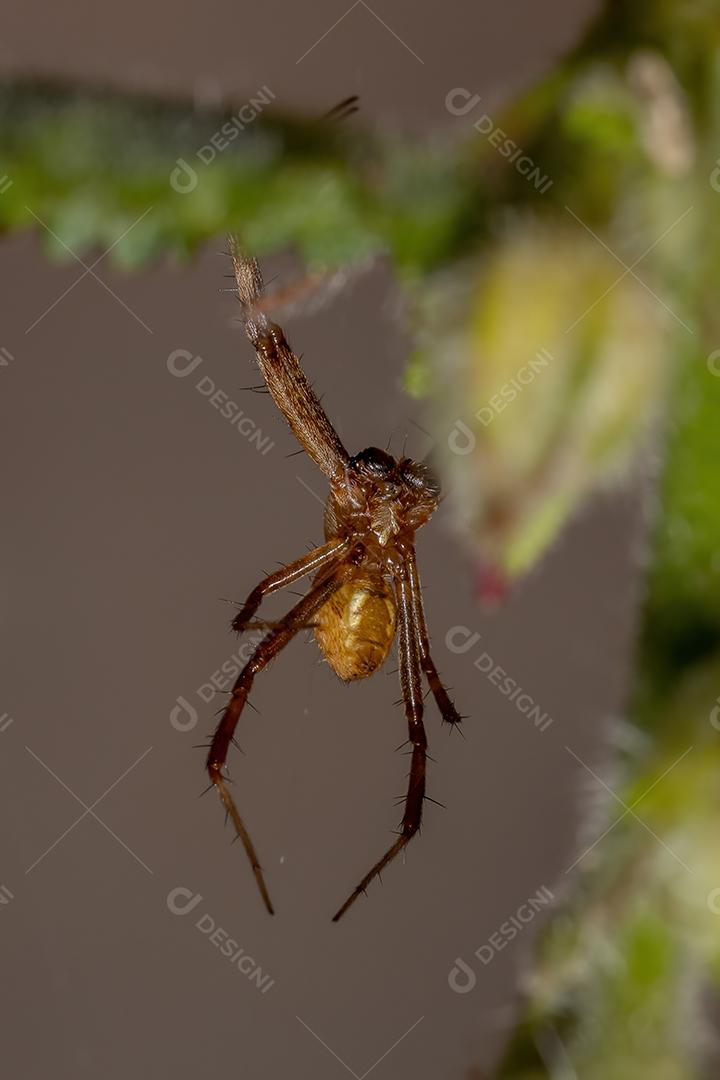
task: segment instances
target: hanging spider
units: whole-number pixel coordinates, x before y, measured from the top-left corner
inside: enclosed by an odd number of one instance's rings
[[[324,514],[325,543],[261,581],[249,596],[231,624],[238,634],[250,626],[263,598],[307,576],[313,576],[309,592],[279,621],[272,624],[238,677],[210,745],[207,763],[209,775],[246,851],[267,911],[273,909],[256,851],[228,789],[223,771],[237,724],[256,676],[302,629],[312,625],[319,648],[337,675],[346,682],[370,676],[383,664],[397,632],[400,679],[411,748],[411,762],[405,808],[397,839],[364,877],[332,918],[336,922],[419,830],[425,796],[426,752],[421,678],[423,671],[444,721],[455,726],[462,720],[440,679],[431,656],[414,548],[414,533],[429,520],[439,503],[440,485],[426,465],[403,457],[398,460],[373,446],[349,457],[279,326],[269,321],[261,302],[263,283],[257,261],[244,255],[231,236],[230,248],[243,322],[269,392],[302,447],[327,478],[331,487]]]

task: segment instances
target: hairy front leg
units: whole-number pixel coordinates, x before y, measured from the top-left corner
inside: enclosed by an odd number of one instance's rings
[[[269,320],[262,309],[263,278],[257,261],[242,252],[232,235],[229,244],[246,334],[255,349],[259,366],[269,391],[287,423],[309,456],[334,485],[341,483],[349,458],[348,454],[287,340],[281,327]]]

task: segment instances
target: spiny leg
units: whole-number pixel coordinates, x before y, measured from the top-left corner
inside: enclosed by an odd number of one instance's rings
[[[233,630],[239,633],[246,629],[265,596],[269,595],[290,585],[304,576],[312,574],[340,558],[349,548],[350,542],[341,538],[336,538],[314,549],[305,556],[289,564],[262,580],[248,596],[242,608],[234,618],[232,624]]]
[[[259,890],[269,914],[274,913],[255,848],[240,816],[222,773],[237,724],[256,674],[263,669],[307,622],[343,581],[349,561],[341,564],[317,583],[263,639],[256,648],[235,682],[230,699],[213,737],[207,761],[207,768],[211,781],[215,786],[226,810],[232,820],[252,867]]]
[[[341,484],[349,456],[284,335],[281,327],[269,321],[260,306],[264,286],[261,271],[256,260],[243,254],[233,236],[229,240],[229,248],[236,279],[242,317],[247,336],[255,349],[259,366],[270,394],[296,437],[309,456],[333,484]]]
[[[409,576],[402,572],[397,581],[399,628],[398,646],[400,678],[409,733],[409,741],[412,746],[409,780],[404,813],[398,837],[388,850],[364,877],[333,917],[333,921],[338,921],[368,886],[409,842],[420,827],[425,790],[426,760],[427,743],[422,719],[423,709],[420,662],[420,646],[412,610],[412,596]]]
[[[461,731],[460,726],[462,719],[442,682],[430,652],[429,638],[414,547],[407,550],[405,561],[410,586],[413,615],[419,642],[421,666],[425,674],[439,710],[444,721]]]

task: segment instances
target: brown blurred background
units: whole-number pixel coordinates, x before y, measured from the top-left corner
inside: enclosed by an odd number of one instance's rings
[[[264,573],[320,539],[323,480],[296,448],[268,399],[240,389],[258,380],[223,282],[222,237],[189,268],[162,266],[131,278],[99,262],[94,270],[106,287],[75,262],[50,266],[34,237],[0,243],[4,306],[0,344],[14,359],[0,370],[0,421],[4,438],[3,687],[0,702],[0,786],[5,824],[0,850],[3,1065],[11,1076],[67,1078],[193,1077],[238,1071],[255,1078],[366,1076],[455,1080],[491,1062],[512,1019],[521,967],[542,915],[485,966],[472,953],[543,886],[558,895],[582,847],[577,822],[602,792],[577,759],[594,766],[606,753],[612,718],[621,712],[632,636],[643,515],[638,491],[605,495],[587,509],[551,555],[494,616],[480,611],[474,596],[474,572],[441,511],[421,536],[419,548],[436,659],[467,721],[465,741],[449,736],[428,700],[432,797],[422,835],[337,927],[330,914],[384,848],[400,814],[392,800],[404,791],[407,759],[393,752],[405,737],[393,662],[372,681],[344,687],[299,638],[259,681],[231,763],[238,800],[260,852],[278,915],[270,920],[212,793],[203,799],[203,740],[221,698],[206,704],[198,691],[239,647],[227,631],[231,610],[220,597],[242,598]],[[36,2],[3,17],[1,71],[52,74],[157,91],[243,99],[265,84],[285,109],[322,110],[358,92],[364,120],[437,131],[449,122],[444,94],[459,85],[493,100],[530,80],[576,39],[594,6],[565,1],[426,5],[265,4],[262,10],[215,0],[189,7],[76,3],[71,11]],[[420,414],[400,389],[408,345],[397,322],[391,275],[378,264],[315,316],[289,320],[288,331],[350,451],[375,443],[421,456],[428,448]],[[541,732],[481,674],[474,662],[485,651],[521,685],[553,722]],[[262,454],[196,388],[202,379],[227,393],[275,445]],[[261,990],[209,940],[218,926],[271,978]],[[478,980],[471,993],[454,993],[447,978],[458,956],[473,966]],[[202,359],[184,379],[170,374],[167,358],[177,350]],[[301,268],[289,257],[271,261],[266,271],[290,282]],[[447,632],[459,627],[454,640],[481,635],[464,654],[448,649]],[[191,912],[173,914],[183,897],[196,897]],[[280,611],[294,599],[286,595],[267,610]]]

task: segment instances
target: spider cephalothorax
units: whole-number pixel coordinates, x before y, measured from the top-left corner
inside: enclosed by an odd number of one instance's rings
[[[426,522],[437,507],[440,493],[439,484],[426,465],[404,458],[397,461],[385,451],[371,446],[348,460],[341,484],[332,486],[326,510],[326,535],[336,535],[343,530],[364,534],[371,546],[376,544],[385,550],[385,557],[391,557],[396,546],[402,546],[403,538],[411,538],[414,531]]]
[[[334,917],[337,921],[357,897],[419,830],[425,793],[426,751],[421,677],[424,673],[445,722],[455,725],[461,719],[441,682],[431,656],[414,550],[414,534],[436,510],[440,496],[439,484],[426,465],[371,447],[349,457],[278,325],[270,322],[259,304],[263,281],[256,261],[242,255],[231,238],[230,245],[244,325],[270,393],[302,446],[328,479],[330,487],[324,518],[325,543],[262,581],[250,594],[232,624],[237,633],[247,629],[264,597],[306,576],[313,577],[310,589],[282,620],[271,625],[238,677],[211,744],[207,764],[209,774],[244,846],[268,911],[273,910],[255,849],[229,792],[223,770],[238,721],[256,674],[302,629],[311,626],[321,651],[339,677],[348,681],[370,676],[385,660],[397,634],[399,669],[411,749],[410,775],[404,814],[396,841],[356,887]]]

